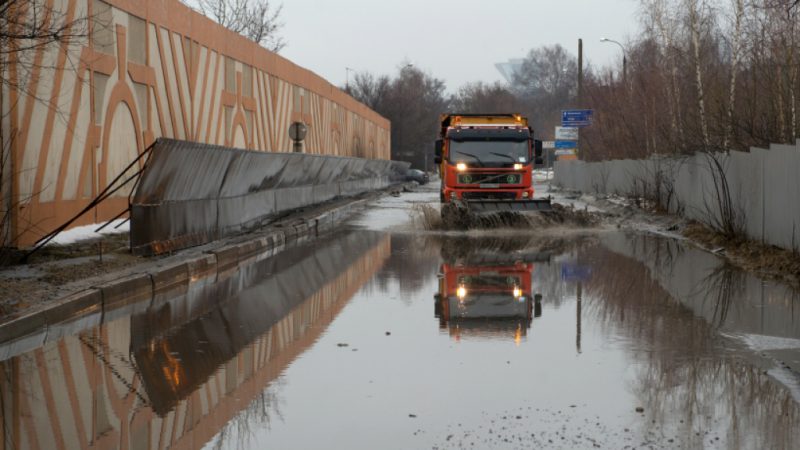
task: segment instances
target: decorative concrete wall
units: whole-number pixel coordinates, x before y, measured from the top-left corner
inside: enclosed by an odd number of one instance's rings
[[[288,128],[292,121],[304,121],[309,127],[304,153],[390,159],[390,122],[313,73],[212,22],[176,0],[41,0],[64,14],[67,21],[86,18],[87,39],[74,39],[71,44],[38,49],[28,56],[36,63],[29,73],[11,63],[4,76],[20,89],[2,88],[2,114],[3,140],[11,143],[6,181],[0,186],[3,212],[10,210],[14,219],[6,231],[17,245],[28,245],[78,212],[156,138],[164,137],[271,152],[291,152]],[[126,208],[129,190],[124,188],[74,225],[99,222],[115,216]]]

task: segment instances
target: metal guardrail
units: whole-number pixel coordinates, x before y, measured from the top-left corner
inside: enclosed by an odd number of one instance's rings
[[[157,254],[201,244],[257,227],[290,211],[342,197],[351,196],[385,187],[402,179],[410,163],[392,161],[296,153],[265,153],[169,139],[159,139],[154,145],[152,153],[131,202],[131,249],[138,254]]]

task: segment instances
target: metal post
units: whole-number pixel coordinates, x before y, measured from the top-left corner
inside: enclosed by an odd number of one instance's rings
[[[349,75],[350,71],[354,71],[354,69],[347,67],[345,67],[346,73],[346,89],[345,89],[348,94],[350,93],[349,84]]]
[[[627,86],[627,59],[625,53],[623,53],[623,82],[624,86]]]
[[[577,79],[578,87],[577,93],[578,95],[578,103],[580,107],[583,103],[583,70],[582,66],[583,60],[583,50],[582,39],[578,39],[578,81]]]
[[[622,73],[623,85],[627,87],[627,53],[625,47],[619,42],[611,39],[605,38],[601,38],[600,42],[610,42],[615,44],[619,46],[623,53],[623,68]]]
[[[579,280],[577,283],[577,306],[576,329],[576,349],[578,353],[581,353],[581,320],[582,298],[582,284]]]

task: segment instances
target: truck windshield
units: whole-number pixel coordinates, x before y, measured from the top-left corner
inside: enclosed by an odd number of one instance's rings
[[[528,162],[528,141],[459,141],[451,140],[449,154],[451,163],[456,163],[461,162],[482,165],[491,165],[493,166]]]

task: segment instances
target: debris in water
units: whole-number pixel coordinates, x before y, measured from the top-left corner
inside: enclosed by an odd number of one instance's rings
[[[426,229],[463,230],[474,229],[511,228],[551,227],[556,226],[597,226],[600,222],[600,215],[586,210],[577,210],[573,208],[567,208],[559,204],[552,204],[552,211],[496,211],[476,212],[470,209],[469,204],[458,201],[454,201],[442,205],[439,219],[432,217],[435,213],[436,209],[428,205],[421,206],[417,210],[421,212],[423,225]]]

